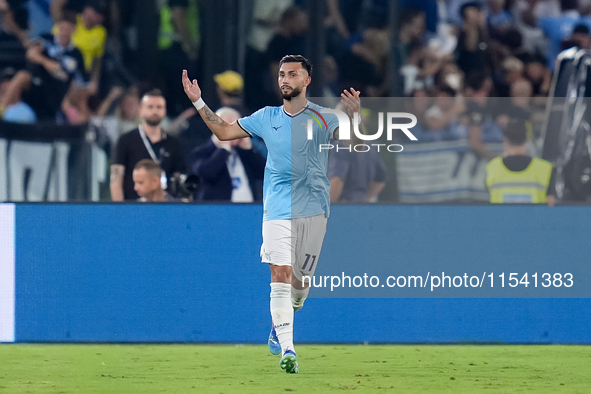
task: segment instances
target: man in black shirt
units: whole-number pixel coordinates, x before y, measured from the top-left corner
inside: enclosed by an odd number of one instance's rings
[[[133,170],[136,164],[143,159],[151,159],[160,165],[164,172],[163,177],[168,181],[173,174],[184,172],[185,168],[179,141],[174,137],[166,134],[161,127],[161,123],[166,114],[166,101],[159,90],[154,90],[147,93],[142,97],[140,111],[142,122],[139,127],[121,136],[118,141],[111,169],[111,195],[113,201],[137,200],[139,196],[134,189]]]
[[[58,31],[55,36],[49,35],[33,42],[27,50],[27,70],[20,70],[11,81],[6,93],[0,100],[0,117],[9,102],[22,96],[23,100],[33,108],[40,120],[54,120],[63,99],[73,83],[81,86],[85,84],[88,78],[85,72],[82,54],[73,44],[71,37],[76,27],[75,17],[64,17],[58,24]]]

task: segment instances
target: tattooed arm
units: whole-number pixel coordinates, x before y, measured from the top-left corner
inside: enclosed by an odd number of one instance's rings
[[[124,180],[125,166],[118,164],[112,164],[111,168],[110,187],[112,200],[114,202],[124,202],[124,197],[123,184]]]
[[[239,126],[237,122],[228,123],[223,120],[206,105],[198,111],[207,126],[221,141],[225,141],[249,137],[251,136]],[[186,70],[184,70],[182,76],[182,81],[185,92],[192,102],[198,101],[201,97],[201,91],[197,83],[197,80],[190,81]]]

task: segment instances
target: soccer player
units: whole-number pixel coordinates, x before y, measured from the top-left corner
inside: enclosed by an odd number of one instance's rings
[[[299,55],[289,55],[282,58],[279,64],[278,82],[283,99],[283,105],[279,107],[265,107],[232,123],[225,122],[204,103],[197,80],[190,80],[185,69],[182,76],[184,90],[209,128],[222,141],[258,136],[264,140],[268,149],[264,178],[263,243],[261,249],[261,262],[269,264],[271,272],[270,308],[273,326],[268,342],[271,353],[281,354],[280,367],[288,373],[299,373],[299,368],[293,342],[293,329],[294,311],[301,309],[309,291],[309,283],[302,283],[302,276],[313,276],[325,234],[330,202],[329,197],[330,184],[327,175],[328,150],[319,151],[320,144],[328,144],[339,124],[336,116],[327,114],[323,116],[325,122],[313,125],[313,134],[309,140],[305,126],[308,119],[321,114],[322,107],[306,100],[306,90],[311,81],[312,66],[307,59]],[[343,102],[350,114],[360,111],[359,92],[352,89],[341,94]]]

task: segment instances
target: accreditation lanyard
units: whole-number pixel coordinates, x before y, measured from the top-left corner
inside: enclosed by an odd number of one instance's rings
[[[146,149],[151,157],[153,161],[154,161],[160,165],[160,160],[154,151],[152,145],[149,140],[141,124],[138,127],[139,132]],[[163,169],[160,178],[161,186],[163,189],[167,189],[167,179],[166,174]],[[162,140],[166,139],[166,134],[162,133]]]

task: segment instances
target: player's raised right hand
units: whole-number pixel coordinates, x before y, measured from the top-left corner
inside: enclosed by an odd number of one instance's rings
[[[182,82],[185,92],[191,101],[191,102],[195,102],[201,98],[201,91],[196,79],[195,78],[192,82],[189,80],[187,70],[183,70],[182,77]]]

